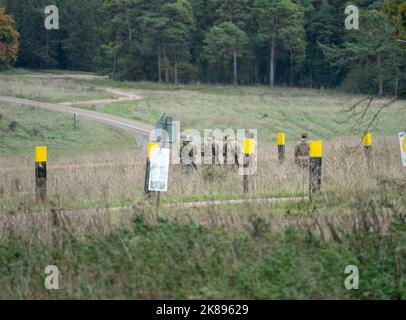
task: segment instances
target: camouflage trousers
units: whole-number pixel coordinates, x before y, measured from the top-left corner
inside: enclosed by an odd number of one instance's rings
[[[189,176],[193,174],[194,168],[192,164],[188,165],[190,164],[186,164],[182,165],[182,174],[187,175]]]
[[[310,159],[308,158],[304,158],[300,157],[295,159],[295,164],[299,167],[303,169],[309,169],[310,167]]]

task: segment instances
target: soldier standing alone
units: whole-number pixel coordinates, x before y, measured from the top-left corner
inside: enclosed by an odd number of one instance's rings
[[[301,141],[296,145],[295,150],[295,164],[304,169],[309,167],[310,163],[309,148],[308,135],[307,133],[303,133],[301,139]]]

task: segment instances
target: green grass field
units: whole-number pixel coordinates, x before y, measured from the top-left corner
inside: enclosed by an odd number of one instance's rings
[[[0,155],[10,157],[21,155],[32,156],[35,145],[44,145],[48,146],[51,159],[55,157],[71,156],[77,154],[89,154],[102,151],[112,151],[125,150],[131,148],[135,148],[135,143],[133,137],[125,132],[113,127],[89,121],[85,119],[80,119],[76,131],[74,128],[73,116],[62,113],[42,110],[34,107],[22,106],[0,102]]]
[[[343,111],[365,97],[360,95],[350,95],[334,91],[325,91],[292,88],[246,87],[242,86],[198,85],[179,86],[142,82],[136,83],[94,79],[76,79],[58,80],[24,70],[20,70],[16,75],[10,73],[0,74],[0,94],[27,98],[49,102],[80,102],[94,100],[118,98],[113,94],[105,92],[104,88],[115,88],[139,95],[143,99],[131,101],[81,104],[77,106],[142,121],[153,125],[163,113],[170,114],[181,122],[182,128],[205,129],[258,129],[261,143],[275,142],[275,134],[280,131],[286,132],[288,141],[292,142],[297,141],[303,131],[308,131],[313,139],[321,139],[330,140],[349,136],[358,138],[366,129],[366,123],[387,100],[376,100],[366,115],[364,125],[353,127],[355,120],[345,123],[348,114]],[[404,128],[406,113],[402,111],[405,104],[403,100],[382,111],[378,120],[370,129],[376,135],[382,136],[395,135]]]
[[[0,73],[0,95],[10,96],[34,100],[44,102],[56,103],[65,102],[71,102],[96,99],[106,99],[113,98],[116,96],[97,89],[95,86],[83,84],[78,84],[72,81],[61,79],[48,78],[23,70],[15,74],[8,72],[4,73]]]
[[[303,131],[308,131],[312,138],[330,140],[340,137],[361,135],[367,127],[359,127],[351,131],[354,121],[343,123],[347,118],[348,114],[343,111],[365,97],[361,96],[348,95],[333,91],[326,91],[284,88],[271,89],[267,87],[236,87],[230,86],[198,85],[179,87],[145,83],[119,83],[108,81],[109,85],[133,90],[143,97],[141,101],[114,103],[92,107],[92,109],[147,122],[153,124],[162,113],[173,115],[181,124],[185,128],[207,129],[226,128],[238,129],[243,128],[258,129],[260,142],[275,142],[277,132],[282,131],[286,132],[288,142],[297,141]],[[401,109],[404,103],[399,102],[382,113],[378,122],[370,130],[377,135],[394,135],[404,126],[406,115]],[[366,119],[370,119],[385,100],[374,102],[372,107],[366,115]],[[102,81],[91,81],[96,85],[104,85]]]

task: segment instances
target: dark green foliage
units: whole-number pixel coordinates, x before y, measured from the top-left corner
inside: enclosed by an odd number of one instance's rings
[[[406,50],[402,49],[400,43],[396,42],[393,25],[384,18],[383,14],[375,9],[369,9],[360,14],[360,25],[363,28],[358,31],[353,30],[347,33],[344,39],[346,41],[340,46],[323,46],[325,54],[333,65],[340,69],[349,71],[351,88],[356,89],[368,93],[377,93],[382,96],[386,91],[392,94],[396,91],[395,86],[396,81],[404,85],[406,79],[403,71],[404,65],[401,61],[405,61],[406,55]],[[361,70],[361,68],[368,69],[356,74],[356,70]],[[371,86],[365,86],[366,83],[374,84]],[[354,81],[358,77],[362,82]]]
[[[385,15],[381,12],[383,1],[374,0],[357,1],[361,16],[361,31],[349,31],[344,28],[346,0],[148,0],[60,0],[54,1],[60,10],[60,30],[47,31],[44,27],[44,9],[47,1],[3,0],[8,12],[14,16],[17,30],[21,35],[21,48],[18,60],[18,66],[34,68],[57,68],[96,71],[120,79],[162,81],[177,83],[185,83],[193,81],[251,84],[260,83],[312,87],[336,87],[340,85],[348,90],[370,93],[393,94],[402,90],[406,85],[405,72],[406,67],[405,50],[401,46],[404,35],[403,7],[398,6],[399,1],[389,0]]]
[[[0,298],[76,298],[199,299],[387,299],[406,299],[406,282],[401,276],[406,270],[406,254],[404,246],[406,235],[404,221],[396,220],[391,233],[385,236],[366,233],[359,237],[348,236],[340,242],[314,240],[303,230],[289,228],[283,233],[271,235],[267,224],[261,220],[254,220],[252,230],[242,231],[211,230],[193,223],[185,224],[174,221],[161,220],[155,225],[147,224],[141,216],[135,216],[132,227],[115,231],[106,236],[92,235],[79,239],[67,232],[61,231],[46,245],[37,240],[26,241],[14,232],[0,245]],[[44,269],[49,263],[59,267],[61,289],[53,292],[43,289]],[[344,272],[347,265],[357,265],[360,271],[360,290],[349,291],[344,288],[344,281],[347,276]]]

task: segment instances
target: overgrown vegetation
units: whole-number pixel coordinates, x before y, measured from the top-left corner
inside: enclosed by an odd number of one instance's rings
[[[132,222],[126,227],[115,228],[106,233],[95,232],[81,236],[75,235],[59,224],[51,226],[52,234],[48,233],[43,237],[33,230],[21,235],[9,227],[0,247],[0,298],[38,299],[71,298],[79,299],[83,298],[192,299],[406,299],[406,252],[404,244],[406,240],[405,208],[396,210],[381,203],[377,206],[366,207],[367,213],[356,212],[350,217],[349,229],[343,229],[343,225],[331,225],[324,231],[332,230],[341,237],[328,240],[322,239],[308,228],[291,226],[277,233],[270,231],[270,224],[265,220],[254,217],[246,227],[238,231],[220,227],[205,227],[191,221],[185,223],[170,219],[162,219],[151,223],[139,212],[133,215]],[[50,291],[44,288],[45,267],[52,264],[60,267],[60,290]],[[360,290],[347,291],[344,286],[345,268],[349,265],[356,265],[360,271]],[[369,224],[373,215],[373,209],[390,210],[390,215],[374,224]]]

